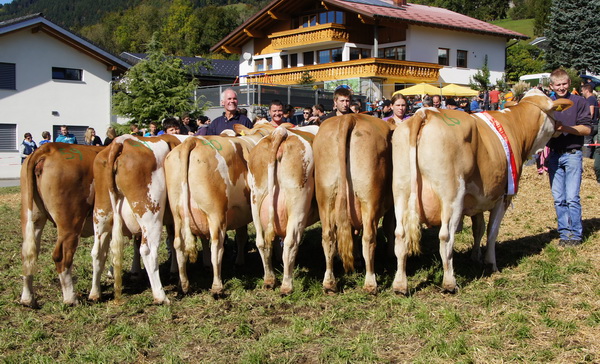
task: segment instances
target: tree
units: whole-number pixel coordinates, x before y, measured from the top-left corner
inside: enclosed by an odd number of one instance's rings
[[[522,75],[540,73],[544,71],[546,65],[541,50],[537,47],[521,42],[508,48],[505,75],[506,80],[510,82],[517,82]]]
[[[488,57],[486,54],[484,58],[484,63],[481,69],[477,71],[475,75],[474,74],[470,80],[470,87],[477,90],[482,91],[487,91],[490,86],[490,82],[489,77],[490,77],[490,73],[488,65]]]
[[[191,102],[197,83],[195,79],[189,80],[189,73],[183,68],[181,59],[166,56],[162,50],[162,46],[154,34],[150,42],[148,52],[148,59],[142,61],[131,68],[118,85],[118,93],[113,97],[114,110],[117,115],[128,117],[134,122],[144,124],[153,121],[159,121],[168,116],[179,114],[183,112],[196,111],[197,105]]]
[[[534,36],[543,36],[545,30],[548,23],[548,17],[549,17],[552,0],[536,0],[534,7]]]
[[[545,34],[548,41],[548,47],[546,53],[546,61],[550,70],[561,66],[573,68],[580,72],[589,71],[596,73],[600,71],[600,53],[597,48],[597,34],[600,34],[600,23],[597,18],[597,14],[600,14],[600,1],[578,0],[554,0],[552,4],[549,20],[549,25],[546,30]]]

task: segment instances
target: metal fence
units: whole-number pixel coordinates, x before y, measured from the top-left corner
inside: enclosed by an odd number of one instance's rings
[[[278,100],[285,104],[288,104],[298,108],[309,107],[315,104],[323,104],[327,110],[333,106],[333,91],[326,91],[322,89],[317,89],[295,86],[252,84],[234,86],[224,85],[200,87],[196,91],[195,97],[201,104],[209,102],[211,107],[216,108],[220,108],[220,96],[222,92],[228,88],[236,90],[240,107],[260,106],[268,105],[274,100]],[[360,99],[364,104],[365,96],[354,94],[354,99]]]

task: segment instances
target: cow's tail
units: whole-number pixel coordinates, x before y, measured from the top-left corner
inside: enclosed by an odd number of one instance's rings
[[[197,253],[196,240],[191,230],[190,223],[190,207],[189,174],[189,161],[191,152],[196,146],[198,139],[194,138],[188,138],[183,142],[179,148],[179,157],[181,177],[181,191],[179,204],[182,216],[180,216],[182,221],[181,230],[181,234],[183,241],[183,249],[190,262],[195,263],[197,259]]]
[[[269,213],[267,226],[265,232],[265,245],[267,249],[271,248],[275,235],[275,216],[277,200],[277,196],[275,194],[278,153],[280,146],[286,139],[288,134],[286,129],[282,127],[278,127],[271,135],[271,149],[269,155],[269,160],[267,168],[267,197],[271,195],[271,203],[269,206],[268,213]]]
[[[409,254],[419,254],[420,250],[421,228],[419,211],[418,210],[418,170],[417,143],[421,128],[425,121],[425,112],[421,111],[416,113],[410,121],[409,146],[410,186],[411,188],[407,208],[407,212],[403,218],[403,222],[407,232],[407,246]]]
[[[353,114],[341,118],[338,124],[338,155],[340,168],[340,172],[338,182],[338,191],[335,202],[336,220],[337,242],[338,254],[340,255],[344,268],[346,272],[354,270],[352,227],[348,207],[348,163],[347,165],[349,145],[351,133],[356,123],[356,118]]]
[[[22,221],[26,221],[22,231],[23,237],[22,254],[23,276],[31,276],[34,274],[37,258],[39,253],[35,235],[35,225],[33,213],[33,207],[35,202],[36,186],[35,168],[39,161],[43,161],[43,158],[37,158],[42,152],[38,151],[37,154],[33,154],[25,160],[21,168],[20,182],[21,188],[21,217]]]
[[[110,148],[107,157],[104,180],[106,181],[113,215],[112,238],[111,237],[110,247],[112,255],[113,272],[114,280],[115,299],[119,299],[121,295],[122,289],[123,255],[124,245],[123,226],[123,222],[120,209],[118,205],[116,181],[116,174],[120,172],[117,169],[116,161],[123,151],[123,142],[126,140],[122,138],[114,141],[108,148]],[[124,170],[122,173],[126,173]]]

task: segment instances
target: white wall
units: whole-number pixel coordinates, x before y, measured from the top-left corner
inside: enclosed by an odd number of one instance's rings
[[[0,123],[17,124],[17,146],[22,142],[24,132],[30,132],[37,144],[41,139],[41,133],[46,130],[52,132],[53,125],[67,125],[90,126],[96,129],[97,134],[103,139],[107,128],[110,124],[110,88],[111,74],[106,65],[93,59],[89,56],[42,32],[32,33],[30,29],[25,29],[0,37],[0,62],[16,63],[16,90],[0,90]],[[0,153],[0,178],[10,178],[18,176],[20,168],[20,159],[17,153]],[[83,69],[83,81],[52,81],[52,67]],[[59,116],[53,116],[52,111],[57,111]]]
[[[438,63],[438,48],[448,48],[450,52],[449,66],[440,69],[440,82],[461,84],[465,85],[469,83],[469,78],[473,75],[483,66],[485,55],[488,55],[488,66],[490,70],[490,83],[495,84],[497,79],[502,79],[504,72],[506,39],[498,37],[425,27],[411,25],[407,31],[407,61]],[[456,68],[456,50],[468,50],[467,68]]]

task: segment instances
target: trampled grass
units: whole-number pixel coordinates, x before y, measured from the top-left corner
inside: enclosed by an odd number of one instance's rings
[[[326,296],[321,290],[324,263],[318,225],[310,228],[300,248],[295,277],[296,292],[286,298],[277,292],[262,289],[262,264],[252,241],[248,248],[246,267],[235,268],[230,250],[225,255],[223,273],[227,297],[215,300],[208,292],[212,277],[198,264],[189,265],[192,294],[183,297],[169,279],[166,248],[160,247],[161,275],[172,302],[170,306],[154,306],[146,275],[137,280],[126,273],[123,301],[119,303],[112,301],[112,280],[103,278],[104,301],[92,303],[85,300],[91,284],[91,238],[83,239],[76,253],[74,275],[81,302],[76,308],[63,305],[58,279],[50,256],[56,232],[49,224],[45,230],[34,284],[41,308],[35,310],[19,306],[21,279],[19,208],[19,188],[0,188],[0,348],[0,359],[7,363],[40,362],[163,363],[391,363],[404,362],[427,363],[457,362],[472,363],[527,362],[600,362],[600,252],[598,231],[600,227],[600,189],[594,179],[590,161],[586,160],[582,199],[586,240],[580,248],[557,247],[556,221],[546,176],[538,176],[533,167],[525,169],[518,195],[503,222],[497,247],[498,273],[486,275],[483,268],[469,259],[472,240],[469,218],[457,239],[454,259],[459,291],[455,294],[443,294],[440,290],[442,274],[435,229],[424,230],[423,254],[408,260],[410,297],[395,296],[391,291],[396,259],[389,256],[382,238],[377,251],[376,266],[380,292],[376,297],[362,292],[363,270],[344,275],[338,265],[336,273],[340,280],[340,293]],[[132,248],[128,245],[126,258],[129,264]]]

